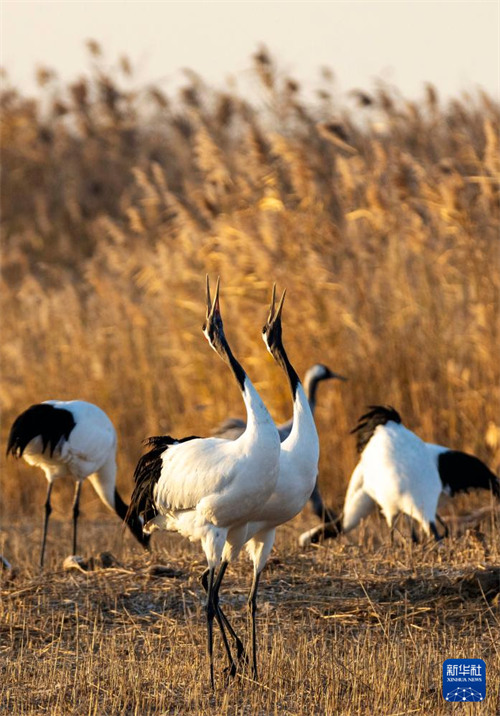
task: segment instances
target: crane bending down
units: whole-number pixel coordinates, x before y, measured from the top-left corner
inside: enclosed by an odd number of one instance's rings
[[[317,392],[320,382],[331,379],[337,379],[343,381],[348,381],[345,377],[333,371],[324,364],[316,364],[308,369],[304,378],[303,388],[307,397],[311,411],[314,417]],[[309,499],[314,514],[320,518],[324,524],[335,520],[336,516],[324,503],[319,487],[319,479],[317,478],[314,488]],[[245,422],[238,418],[227,418],[212,431],[212,436],[234,439],[238,438],[245,429]],[[291,433],[293,422],[293,417],[287,421],[277,426],[282,443]]]
[[[431,519],[438,519],[448,535],[447,527],[436,512],[437,506],[433,507],[436,490],[450,496],[476,488],[489,490],[500,500],[500,482],[491,470],[477,457],[442,446],[424,442],[402,425],[400,415],[392,407],[370,406],[370,412],[361,417],[357,426],[352,432],[358,432],[358,451],[362,455],[352,475],[347,489],[342,516],[331,522],[303,533],[300,537],[300,544],[304,546],[337,536],[352,530],[379,505],[390,527],[396,511],[409,512],[403,508],[403,499],[408,504],[408,499],[427,504],[426,516],[423,520],[418,510],[412,516],[419,520],[427,534],[426,521],[436,536]],[[404,498],[403,485],[409,493]]]
[[[237,441],[214,438],[202,438],[190,437],[178,441],[168,436],[150,439],[151,450],[140,459],[135,472],[135,485],[129,512],[145,517],[145,532],[160,529],[176,531],[193,541],[200,541],[208,563],[206,613],[208,638],[207,647],[210,669],[210,682],[214,688],[213,655],[213,618],[218,621],[230,663],[230,673],[235,674],[236,666],[232,658],[219,606],[219,591],[224,574],[222,568],[216,575],[230,528],[246,524],[249,518],[271,495],[278,479],[280,443],[276,427],[266,407],[240,364],[233,355],[224,334],[219,302],[219,280],[212,304],[207,276],[207,315],[203,331],[210,345],[230,367],[241,391],[247,412],[247,428]]]
[[[40,560],[40,566],[43,567],[48,524],[51,511],[51,494],[54,482],[57,478],[69,475],[76,481],[73,509],[73,555],[77,549],[77,526],[80,494],[83,481],[88,478],[103,503],[110,509],[115,511],[122,520],[126,519],[127,508],[116,489],[116,431],[110,419],[98,406],[81,400],[65,401],[50,400],[32,406],[18,416],[11,427],[6,452],[16,457],[23,457],[28,464],[40,467],[44,472],[49,484],[45,504],[45,512]],[[140,543],[147,547],[150,538],[143,534],[141,521],[131,515],[127,520],[128,527]]]
[[[235,561],[244,545],[253,563],[253,579],[248,601],[251,616],[253,668],[254,677],[257,678],[256,618],[258,584],[263,569],[274,544],[277,527],[290,520],[299,513],[307,502],[315,485],[318,470],[319,442],[311,408],[301,383],[287,356],[282,341],[281,315],[285,296],[285,291],[275,311],[275,287],[273,287],[271,306],[268,319],[263,329],[263,338],[270,353],[286,374],[290,385],[293,401],[293,424],[289,435],[281,444],[278,481],[271,496],[259,509],[248,523],[229,531],[222,558],[221,573],[225,571],[229,562]],[[242,644],[237,639],[238,654],[242,653]]]

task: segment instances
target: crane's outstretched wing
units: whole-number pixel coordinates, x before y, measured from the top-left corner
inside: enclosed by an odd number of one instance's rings
[[[443,485],[443,490],[452,496],[461,492],[467,492],[471,489],[484,489],[489,490],[500,500],[500,483],[496,475],[479,458],[464,452],[453,450],[447,450],[440,453],[437,458],[438,471]]]

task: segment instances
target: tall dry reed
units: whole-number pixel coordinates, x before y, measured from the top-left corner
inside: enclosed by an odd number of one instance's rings
[[[207,434],[218,420],[243,413],[242,399],[202,337],[204,274],[221,275],[223,316],[229,341],[279,421],[290,415],[290,400],[283,377],[267,355],[259,337],[273,281],[289,290],[283,328],[289,355],[302,375],[311,363],[323,362],[349,377],[349,383],[324,385],[316,412],[322,445],[321,472],[325,492],[333,503],[340,501],[355,460],[354,445],[347,433],[366,404],[382,402],[396,405],[407,425],[426,439],[471,450],[496,468],[500,460],[500,404],[498,347],[499,107],[482,92],[443,103],[431,86],[419,102],[406,100],[394,89],[381,86],[340,101],[327,82],[315,103],[306,103],[296,82],[284,76],[264,50],[255,56],[256,75],[261,80],[261,101],[249,102],[236,93],[216,91],[191,72],[180,95],[168,98],[158,86],[136,86],[128,61],[113,73],[107,70],[98,47],[92,45],[92,69],[85,79],[63,87],[51,71],[40,71],[41,97],[35,101],[7,85],[2,94],[2,230],[3,242],[1,375],[2,445],[14,417],[31,403],[50,398],[83,398],[97,403],[110,414],[120,434],[119,485],[127,494],[143,437],[160,432]],[[26,513],[43,500],[44,482],[26,466],[2,462],[1,492],[4,511]]]

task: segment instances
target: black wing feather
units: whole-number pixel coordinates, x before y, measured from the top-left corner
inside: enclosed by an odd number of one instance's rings
[[[55,449],[63,437],[67,441],[76,424],[73,415],[69,410],[57,407],[50,404],[41,403],[32,405],[17,417],[11,428],[8,440],[6,454],[11,454],[15,457],[21,457],[27,445],[39,435],[42,440],[42,453],[50,444],[50,456],[52,457]]]
[[[140,458],[134,471],[134,480],[135,484],[127,514],[128,519],[134,515],[142,517],[145,523],[152,519],[158,514],[154,500],[154,489],[161,475],[162,465],[162,455],[170,446],[198,438],[195,435],[179,439],[168,436],[153,436],[143,442],[151,449]]]
[[[376,428],[380,425],[384,425],[388,422],[392,421],[400,424],[402,421],[398,412],[391,406],[373,405],[369,406],[369,411],[363,415],[358,420],[358,424],[351,432],[351,434],[358,433],[356,437],[356,444],[358,453],[362,453],[373,435]]]
[[[478,458],[465,452],[449,450],[438,455],[438,470],[444,488],[448,488],[451,495],[463,492],[467,492],[471,489],[484,489],[489,490],[500,500],[500,483],[496,475]]]

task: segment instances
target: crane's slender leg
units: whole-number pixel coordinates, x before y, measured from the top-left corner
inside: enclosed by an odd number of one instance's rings
[[[214,586],[214,604],[216,611],[216,616],[221,632],[224,644],[229,660],[229,674],[232,678],[236,672],[236,665],[232,656],[225,629],[224,624],[228,625],[230,632],[236,636],[234,630],[220,608],[219,601],[219,590],[228,565],[228,561],[222,561]]]
[[[257,593],[260,576],[260,573],[254,573],[252,585],[248,600],[248,606],[251,615],[252,629],[252,647],[253,669],[254,680],[258,678],[257,665],[257,654],[256,631],[256,621],[255,617],[257,609]]]
[[[440,514],[436,514],[436,519],[444,529],[444,537],[448,538],[449,534],[449,529],[446,523],[439,515]]]
[[[207,628],[207,648],[209,660],[210,672],[210,681],[212,690],[215,690],[214,679],[213,654],[213,619],[216,612],[213,599],[213,593],[215,569],[213,567],[209,569],[208,576],[208,582],[206,608]]]
[[[398,525],[401,520],[403,513],[399,512],[395,517],[391,517],[389,525],[390,529],[391,547],[395,547],[395,535],[396,529],[400,535],[402,534],[398,527]],[[413,529],[413,522],[412,524],[412,531]]]
[[[443,539],[443,536],[439,535],[435,524],[432,520],[429,524],[430,529],[437,543]]]
[[[44,562],[44,556],[45,548],[49,517],[52,510],[50,500],[53,483],[49,482],[46,498],[45,505],[45,512],[43,532],[41,551],[40,560],[40,566],[42,569]]]
[[[314,514],[321,519],[322,523],[325,524],[335,521],[336,515],[328,508],[324,504],[321,494],[319,490],[318,479],[317,480],[315,486],[309,500],[313,509]]]
[[[73,504],[73,550],[72,554],[75,555],[77,548],[77,522],[79,514],[79,502],[82,483],[81,481],[77,481],[76,484],[74,499]]]
[[[228,562],[223,562],[221,566],[222,574],[220,570],[217,579],[219,583],[215,597],[216,618],[220,627],[225,647],[230,663],[230,676],[234,675],[236,668],[229,646],[225,632],[225,628],[234,640],[237,651],[237,656],[238,660],[246,657],[244,646],[220,606],[218,593],[222,579],[227,568]],[[205,591],[208,591],[208,577],[209,571],[207,568],[201,578],[202,585]]]
[[[394,547],[395,539],[395,529],[397,521],[397,520],[399,516],[398,514],[395,519],[391,516],[385,519],[387,519],[390,531],[390,541],[392,549]]]

